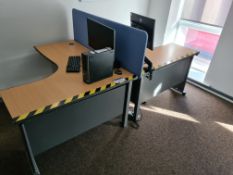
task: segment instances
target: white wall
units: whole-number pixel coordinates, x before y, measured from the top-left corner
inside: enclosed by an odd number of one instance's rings
[[[172,0],[169,14],[168,19],[168,20],[164,37],[164,44],[170,43],[175,41],[175,37],[176,37],[177,30],[182,13],[185,1],[186,0]]]
[[[231,7],[229,14],[227,19],[218,45],[213,59],[211,63],[210,67],[205,80],[210,86],[232,97],[233,97],[233,28],[232,30],[233,24],[233,7]]]
[[[49,42],[65,40],[73,38],[72,21],[72,14],[71,12],[72,8],[76,8],[85,11],[110,19],[126,24],[129,24],[130,14],[131,11],[145,15],[147,11],[149,0],[96,0],[92,2],[80,2],[76,0],[5,0],[0,0],[0,60],[18,58],[24,57],[34,52],[33,46],[39,44]]]
[[[156,19],[155,37],[154,40],[154,47],[158,46],[162,44],[163,44],[164,37],[167,24],[168,17],[170,10],[170,8],[172,0],[150,0],[150,3],[148,12],[148,16],[152,18]]]
[[[92,0],[93,2],[87,0],[87,2],[77,3],[78,0],[72,0],[71,6],[84,11],[106,18],[114,20],[114,21],[118,21],[124,24],[130,24],[130,12],[134,12],[139,13],[143,15],[146,15],[148,10],[149,0]]]

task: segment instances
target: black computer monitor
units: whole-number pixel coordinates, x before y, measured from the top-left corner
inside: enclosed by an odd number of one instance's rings
[[[155,24],[155,20],[151,18],[140,15],[139,14],[131,13],[131,25],[132,27],[140,29],[146,31],[148,35],[148,39],[147,48],[151,49],[152,50],[153,50],[154,42],[154,36]]]
[[[115,30],[104,25],[94,20],[88,18],[87,20],[88,36],[88,42],[89,46],[95,50],[104,49],[102,48],[110,47],[111,49],[115,49]]]

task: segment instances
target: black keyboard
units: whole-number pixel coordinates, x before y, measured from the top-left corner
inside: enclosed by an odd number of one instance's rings
[[[80,72],[80,56],[71,56],[68,58],[68,62],[66,71],[69,72]]]

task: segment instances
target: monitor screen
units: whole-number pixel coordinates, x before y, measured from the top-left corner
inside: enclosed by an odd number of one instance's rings
[[[155,24],[155,20],[151,18],[150,18],[140,15],[133,13],[131,13],[131,25],[132,27],[140,29],[146,31],[148,35],[148,39],[147,48],[151,49],[152,51],[154,47],[154,34]]]
[[[89,46],[95,50],[102,49],[108,47],[115,49],[115,31],[112,29],[98,22],[88,18],[87,20],[88,36],[88,40]]]

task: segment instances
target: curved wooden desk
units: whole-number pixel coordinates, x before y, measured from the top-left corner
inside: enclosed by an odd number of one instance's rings
[[[192,49],[191,49],[177,45],[177,44],[172,43],[162,46],[160,46],[156,48],[153,51],[149,49],[146,50],[146,55],[152,63],[154,69],[157,69],[170,64],[181,60],[191,56],[198,55],[199,52]]]
[[[97,88],[100,88],[112,83],[117,79],[122,78],[132,78],[133,74],[123,69],[122,68],[123,75],[114,75],[101,81],[95,83],[89,84],[83,83],[82,72],[81,70],[80,73],[66,73],[66,67],[69,56],[74,55],[81,55],[82,52],[88,51],[88,49],[84,47],[80,44],[74,41],[68,41],[66,42],[55,43],[38,46],[35,47],[35,49],[54,63],[58,66],[58,70],[50,76],[42,80],[21,86],[1,91],[0,92],[3,100],[12,118],[12,119],[20,121],[28,117],[30,113],[34,115],[40,114],[44,111],[46,107],[54,108],[58,106],[60,102],[67,103],[71,101],[73,97],[80,98],[84,97],[85,93],[89,91],[89,95],[94,93]]]

